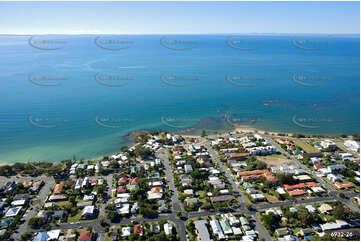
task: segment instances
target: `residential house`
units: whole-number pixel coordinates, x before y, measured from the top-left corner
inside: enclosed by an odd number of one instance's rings
[[[88,231],[84,231],[80,233],[78,240],[81,241],[91,241],[92,239],[92,232]]]
[[[231,201],[232,200],[236,198],[232,195],[223,195],[221,196],[215,196],[210,198],[210,199],[212,203],[219,202]]]
[[[158,203],[159,204],[158,211],[161,213],[165,213],[169,212],[169,209],[167,203],[166,204],[165,200],[159,200]]]
[[[173,230],[172,224],[168,223],[165,223],[164,226],[164,230],[166,235],[168,235],[172,234],[172,228]]]
[[[323,163],[321,162],[316,163],[314,165],[314,169],[318,170],[322,168],[323,168]]]
[[[63,194],[59,195],[51,195],[48,199],[49,202],[53,202],[62,201],[67,199],[67,195]]]
[[[64,218],[66,215],[66,211],[62,210],[57,210],[56,212],[55,210],[51,216],[52,218],[57,220],[60,219]]]
[[[219,220],[222,229],[225,235],[229,235],[233,234],[233,232],[230,225],[227,220],[226,218],[222,218],[221,220],[220,218],[220,222]]]
[[[136,225],[135,227],[134,225],[133,232],[136,236],[137,235],[142,236],[143,234],[143,226],[141,225]]]
[[[327,177],[330,181],[334,182],[341,181],[338,177],[333,174],[328,174]]]
[[[16,217],[20,212],[22,208],[23,207],[19,206],[17,207],[13,207],[8,209],[8,210],[5,214],[5,216],[6,218],[11,217]]]
[[[185,173],[189,173],[193,171],[193,169],[191,165],[184,165],[184,167]]]
[[[343,220],[337,220],[334,222],[330,222],[323,224],[320,225],[320,226],[323,232],[324,231],[335,230],[339,229],[348,228],[349,226],[349,224]]]
[[[226,237],[223,232],[219,223],[218,220],[211,220],[210,223],[213,234],[214,234],[219,238],[217,239],[222,240],[226,239]]]
[[[306,205],[305,208],[309,211],[307,212],[312,213],[316,212],[316,209],[311,205]]]
[[[151,224],[150,226],[150,230],[152,234],[159,234],[160,232],[160,226],[158,225]]]
[[[296,234],[302,236],[306,236],[314,233],[314,231],[310,228],[304,228],[306,229],[302,229]]]
[[[330,140],[322,140],[320,143],[321,147],[325,149],[332,148],[337,148],[336,143]]]
[[[197,206],[200,202],[198,198],[191,198],[189,197],[185,199],[185,201],[186,205],[190,207],[193,206]]]
[[[339,189],[348,189],[353,187],[354,185],[351,183],[343,184],[339,182],[335,182],[335,186]]]
[[[282,228],[279,228],[275,230],[275,234],[279,237],[282,237],[289,234],[289,229],[286,227]]]
[[[339,164],[335,165],[331,165],[326,168],[328,169],[330,173],[336,173],[342,169],[346,169],[348,168],[344,165],[342,164]]]
[[[252,194],[250,195],[253,200],[256,201],[261,201],[265,200],[265,196],[262,194]]]
[[[194,221],[195,227],[198,234],[198,237],[200,241],[210,241],[210,235],[207,226],[207,221],[205,220],[196,220],[198,221]]]
[[[332,206],[326,203],[324,203],[317,209],[322,213],[326,213],[326,214],[333,210]]]
[[[130,206],[130,204],[126,203],[121,205],[120,204],[121,208],[117,208],[116,211],[116,213],[120,215],[129,214]]]
[[[82,217],[82,219],[90,219],[95,218],[96,214],[96,210],[95,206],[91,205],[93,206],[87,206],[83,208]]]
[[[120,236],[124,237],[128,237],[129,236],[131,232],[131,228],[129,227],[123,227],[122,230],[122,235]]]
[[[358,142],[353,140],[346,140],[344,143],[344,145],[353,151],[355,152],[359,151],[357,150],[360,149],[360,146]]]
[[[62,182],[60,183],[55,185],[55,186],[53,194],[57,195],[62,193],[64,184],[64,182]]]
[[[240,223],[239,219],[238,219],[234,216],[233,215],[228,217],[229,222],[232,227],[236,226],[236,227],[240,225]]]
[[[83,208],[87,206],[92,206],[93,205],[93,201],[87,201],[85,202],[78,202],[76,205],[77,208]]]

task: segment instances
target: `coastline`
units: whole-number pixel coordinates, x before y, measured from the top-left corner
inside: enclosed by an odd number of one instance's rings
[[[247,124],[230,124],[230,130],[223,130],[219,132],[212,133],[207,135],[208,138],[213,138],[218,136],[222,136],[228,133],[246,133],[250,134],[253,133],[275,135],[280,134],[278,133],[284,134],[285,137],[290,137],[296,133],[269,131],[253,127],[252,125]],[[134,146],[136,138],[145,133],[153,132],[155,131],[139,130],[135,130],[119,137],[126,140],[126,143],[129,143],[129,146]],[[180,135],[187,139],[202,139],[201,135],[195,134],[183,134],[178,131],[171,132],[162,130],[157,130],[160,132],[164,132],[169,133],[173,135]],[[75,162],[86,161],[96,161],[104,159],[104,157],[114,155],[120,152],[111,152],[113,153],[106,154],[96,157],[78,160]],[[0,167],[4,166],[13,165],[17,163],[25,163],[30,162],[28,161],[26,162],[1,162]],[[63,160],[58,160],[56,161],[30,161],[31,162],[41,162],[58,163]],[[215,131],[210,131],[213,132]],[[315,135],[317,134],[312,134]],[[328,136],[330,135],[325,135]]]

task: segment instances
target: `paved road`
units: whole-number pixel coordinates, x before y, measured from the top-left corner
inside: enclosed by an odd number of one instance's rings
[[[174,179],[167,152],[168,151],[164,148],[160,148],[156,153],[156,157],[162,160],[166,170],[165,171],[166,177],[171,193],[172,207],[173,207],[172,211],[178,211],[182,212],[182,206],[179,200],[177,191],[174,183]]]
[[[243,195],[239,187],[234,181],[231,173],[222,163],[218,155],[211,147],[208,142],[205,145],[210,155],[216,162],[218,166],[226,177],[228,181],[231,185],[235,194],[241,205],[242,206],[247,203],[247,201],[245,197]]]
[[[30,232],[32,230],[31,229],[28,225],[29,220],[35,216],[45,202],[52,186],[54,185],[55,181],[52,177],[47,177],[42,179],[45,183],[40,191],[39,195],[34,199],[33,198],[33,203],[32,205],[30,204],[26,214],[25,215],[22,220],[24,221],[19,227],[16,234],[15,232],[12,237],[16,240],[20,240],[22,234],[26,232]],[[16,180],[16,181],[20,182],[20,179]],[[34,178],[33,178],[33,180],[39,180]]]
[[[182,210],[182,206],[179,200],[177,191],[174,183],[174,179],[167,152],[168,151],[164,148],[160,148],[156,153],[156,157],[162,160],[165,168],[165,172],[168,185],[171,192],[172,208],[172,212],[167,219],[171,220],[172,221],[176,224],[178,228],[178,232],[179,236],[182,241],[186,240],[186,236],[185,223],[176,216],[176,212],[183,212]],[[164,219],[164,217],[161,218]]]
[[[228,180],[228,181],[232,186],[234,193],[239,201],[240,202],[240,206],[237,210],[241,212],[245,213],[249,210],[246,210],[244,206],[247,202],[247,201],[243,194],[237,185],[234,181],[232,177],[231,171],[227,169],[226,168],[222,163],[218,155],[212,148],[208,142],[205,145],[211,157],[216,161],[218,165],[225,175]],[[254,220],[255,224],[255,228],[259,233],[259,237],[260,237],[266,240],[272,240],[271,237],[266,229],[264,228],[259,219],[254,213],[252,216]]]
[[[354,211],[360,211],[360,208],[356,206],[348,199],[341,198],[340,195],[339,191],[338,191],[328,183],[324,180],[316,175],[314,171],[311,170],[306,166],[283,149],[277,143],[273,141],[272,137],[265,135],[264,134],[264,138],[270,143],[274,146],[284,155],[290,159],[296,164],[303,169],[307,171],[308,171],[308,173],[312,174],[315,179],[325,187],[328,189],[330,197],[331,196],[335,196],[337,200],[339,200],[343,202]]]
[[[153,219],[141,218],[123,219],[118,223],[112,223],[105,217],[105,207],[108,202],[99,206],[99,217],[104,217],[106,222],[111,225],[128,224],[134,221],[141,223],[146,222],[158,221],[163,219],[172,221],[176,224],[179,236],[182,241],[186,240],[186,235],[185,222],[176,216],[176,212],[180,211],[184,217],[191,218],[215,215],[224,213],[220,211],[213,211],[193,212],[187,213],[182,210],[182,206],[179,200],[177,191],[174,184],[174,179],[167,152],[165,148],[162,148],[156,152],[156,156],[162,160],[166,170],[165,170],[167,182],[171,191],[171,197],[173,209],[171,214],[165,215],[161,215],[157,218]],[[230,171],[222,163],[217,153],[213,150],[208,141],[204,141],[198,144],[207,146],[210,155],[216,162],[218,166],[223,172],[231,185],[240,204],[238,208],[233,209],[234,212],[240,212],[252,216],[255,223],[255,230],[259,232],[259,236],[264,239],[268,240],[272,239],[268,232],[263,226],[257,216],[255,211],[248,211],[244,206],[248,201],[243,195],[238,186],[235,182]],[[348,205],[352,209],[356,211],[360,210],[350,202],[349,197],[359,196],[359,193],[349,193],[345,194],[348,199],[339,198],[339,192],[319,177],[315,176],[316,180],[330,190],[329,196],[325,197],[317,197],[306,200],[288,201],[258,205],[253,205],[256,210],[266,209],[283,205],[296,205],[315,202],[334,200],[340,200]],[[39,202],[34,204],[24,218],[25,222],[20,227],[17,233],[13,235],[14,240],[19,240],[22,233],[27,232],[37,232],[26,225],[30,218],[34,217],[49,193],[51,188],[55,182],[53,178],[43,177],[45,184],[38,197]],[[82,222],[70,224],[62,224],[52,227],[52,229],[77,229],[91,227],[98,233],[98,240],[105,240],[105,231],[100,225],[98,220],[90,222]],[[268,136],[264,136],[266,140],[279,149],[282,153],[308,172],[312,174],[313,172],[285,151]],[[34,180],[34,178],[28,177],[11,177],[13,178],[0,177],[0,182],[13,180],[20,182]],[[111,174],[105,178],[109,188],[107,192],[109,199],[111,194],[113,179]],[[104,176],[97,176],[97,178],[104,178]]]
[[[111,193],[113,186],[113,174],[110,174],[105,177],[105,181],[107,184],[107,188],[108,188],[106,193],[107,195],[106,202],[101,204],[99,207],[99,214],[98,218],[103,218],[105,222],[110,223],[110,220],[106,218],[105,209],[105,208],[109,202],[109,201],[111,197]],[[94,227],[97,228],[96,232],[98,233],[98,237],[97,240],[100,241],[104,241],[105,239],[105,233],[104,229],[100,226],[98,227]],[[102,178],[104,178],[103,176]],[[98,222],[99,224],[99,221]]]

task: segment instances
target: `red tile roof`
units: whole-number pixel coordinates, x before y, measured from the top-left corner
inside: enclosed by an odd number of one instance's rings
[[[127,191],[126,186],[119,186],[117,189],[117,193],[125,193]]]
[[[279,179],[277,177],[270,175],[266,175],[268,176],[265,176],[267,181],[276,181]]]
[[[297,190],[288,191],[289,195],[293,196],[302,195],[303,195],[307,193],[302,189],[295,189]]]
[[[300,184],[292,185],[286,185],[288,184],[283,185],[286,190],[291,190],[299,188],[302,188],[306,185],[303,183],[298,183]]]
[[[134,227],[134,231],[133,229],[134,234],[141,235],[143,235],[143,227],[141,225],[137,225],[135,226]]]
[[[275,181],[279,180],[275,177],[274,177],[272,173],[267,170],[256,170],[254,171],[238,172],[238,175],[243,174],[248,174],[250,175],[241,175],[243,181],[246,181],[250,179],[257,179],[263,177],[264,177],[269,181]],[[250,173],[255,173],[253,174],[249,174]]]
[[[139,183],[138,178],[133,178],[135,179],[132,179],[130,183],[131,185],[135,185]]]
[[[315,163],[314,166],[315,169],[319,169],[323,167],[323,163]]]
[[[90,181],[90,184],[93,186],[97,184],[97,180],[95,179],[94,179]]]
[[[240,176],[246,176],[260,174],[269,173],[269,171],[265,169],[266,170],[261,170],[245,171],[240,171],[237,173],[239,177]]]
[[[264,176],[262,175],[264,174],[259,174],[261,175],[252,175],[242,176],[242,180],[245,181],[252,179],[256,179]]]
[[[62,193],[64,182],[62,182],[58,184],[57,183],[54,189],[54,194],[58,194]]]
[[[90,241],[91,239],[91,232],[87,231],[83,232],[81,232],[78,240],[81,241]]]
[[[346,184],[342,184],[339,182],[335,182],[335,186],[341,189],[344,188],[350,188],[354,186],[354,185],[350,183]]]
[[[320,185],[318,183],[314,182],[306,182],[306,186],[309,187],[317,187]]]

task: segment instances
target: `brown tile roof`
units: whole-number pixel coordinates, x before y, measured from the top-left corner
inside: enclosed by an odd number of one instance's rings
[[[227,158],[230,159],[243,158],[247,157],[247,153],[234,153],[236,154],[232,154]]]
[[[158,187],[153,187],[151,190],[152,193],[158,193],[162,191],[162,187],[160,186],[156,186]]]
[[[236,174],[239,176],[245,176],[252,175],[261,174],[268,173],[270,172],[266,169],[262,170],[258,170],[248,171],[240,171]]]
[[[120,183],[126,183],[127,182],[127,178],[126,177],[122,177],[117,181]]]

